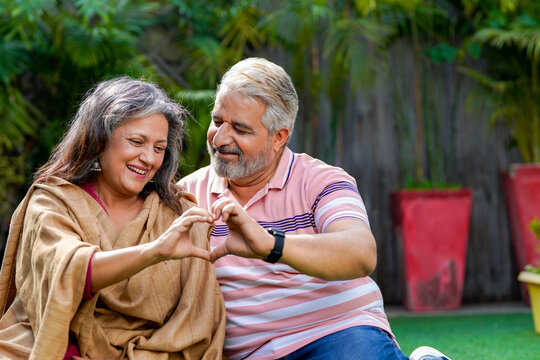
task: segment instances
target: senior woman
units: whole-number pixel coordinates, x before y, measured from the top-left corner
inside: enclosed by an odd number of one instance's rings
[[[0,278],[0,357],[41,359],[84,358],[113,359],[220,359],[225,329],[224,306],[208,251],[208,235],[212,220],[208,213],[194,206],[194,199],[172,183],[177,167],[185,110],[168,98],[162,90],[150,83],[123,77],[100,83],[87,94],[64,137],[54,150],[48,162],[37,171],[33,185],[13,215]]]

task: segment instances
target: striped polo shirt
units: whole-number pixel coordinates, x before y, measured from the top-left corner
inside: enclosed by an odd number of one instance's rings
[[[217,260],[215,264],[217,276],[226,305],[227,324],[224,354],[228,359],[273,359],[284,356],[321,337],[351,327],[361,325],[372,325],[391,332],[384,310],[381,292],[375,282],[368,277],[342,281],[325,281],[302,273],[284,264],[271,264],[261,260],[228,255]],[[344,218],[356,218],[369,225],[366,210],[353,178],[340,168],[330,166],[305,154],[298,154],[285,147],[275,174],[266,186],[253,196],[243,208],[265,228],[279,228],[290,234],[314,234],[323,232],[334,221]],[[195,195],[200,206],[207,209],[220,197],[235,198],[228,188],[226,180],[217,176],[211,167],[205,167],[179,181],[188,191]],[[228,234],[228,226],[219,220],[211,233],[210,244],[212,249],[224,242]]]

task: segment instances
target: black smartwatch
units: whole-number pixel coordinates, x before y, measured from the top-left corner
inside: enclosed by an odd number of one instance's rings
[[[270,253],[264,260],[267,262],[271,263],[275,263],[281,258],[284,245],[285,236],[285,232],[279,229],[272,228],[266,230],[275,237],[275,242],[274,247]]]

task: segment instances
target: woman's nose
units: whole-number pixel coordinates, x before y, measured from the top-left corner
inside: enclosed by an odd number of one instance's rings
[[[153,146],[145,146],[140,155],[139,156],[140,160],[144,162],[145,164],[150,165],[154,165],[156,160],[156,154],[154,150]]]

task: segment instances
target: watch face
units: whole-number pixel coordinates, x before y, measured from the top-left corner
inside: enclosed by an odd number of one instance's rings
[[[285,234],[286,233],[282,230],[274,228],[272,228],[268,230],[269,233],[273,235],[279,235],[284,236]]]

